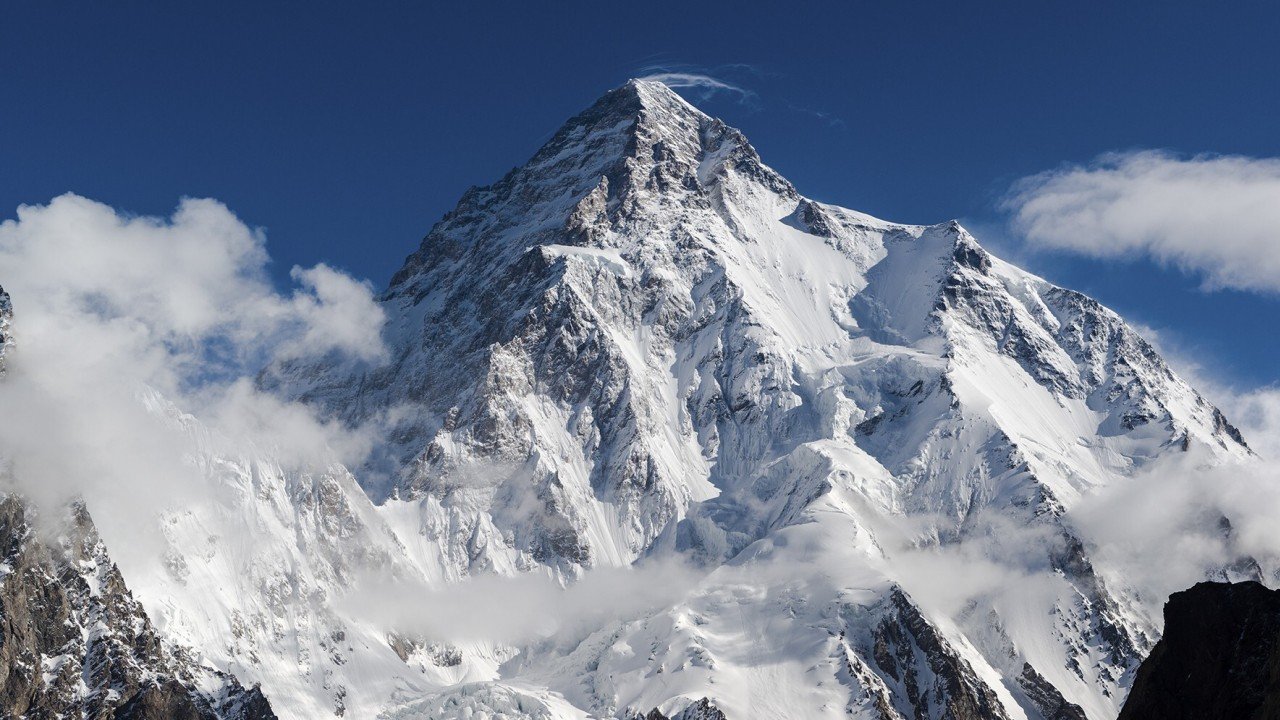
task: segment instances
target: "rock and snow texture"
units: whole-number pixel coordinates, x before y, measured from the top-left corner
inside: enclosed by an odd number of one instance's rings
[[[8,717],[129,719],[178,718],[193,720],[274,720],[275,716],[258,688],[247,690],[233,678],[196,662],[185,649],[165,645],[153,628],[139,602],[131,595],[82,505],[68,507],[66,516],[50,522],[33,521],[24,500],[11,495],[0,497],[0,669],[0,703]],[[46,541],[40,535],[54,532],[62,533]]]
[[[0,372],[3,372],[4,359],[8,353],[12,351],[13,342],[11,327],[13,310],[10,295],[0,286]]]
[[[411,255],[382,297],[394,360],[378,368],[304,365],[273,368],[262,381],[351,423],[384,422],[387,443],[361,478],[434,579],[546,569],[562,577],[673,553],[695,559],[708,573],[672,607],[563,642],[548,638],[493,672],[491,680],[549,690],[591,715],[616,716],[656,709],[671,716],[703,696],[729,717],[1109,717],[1115,715],[1138,660],[1154,641],[1158,624],[1091,557],[1065,517],[1075,501],[1167,454],[1197,449],[1218,460],[1250,455],[1241,435],[1114,313],[1083,295],[1052,285],[992,256],[960,225],[903,226],[804,198],[761,160],[742,134],[693,108],[661,84],[631,81],[568,122],[529,162],[490,187],[472,188]],[[1036,581],[995,586],[975,605],[947,607],[918,568],[963,540],[1043,570]]]
[[[280,717],[759,718],[1111,718],[1117,713],[1138,662],[1157,638],[1158,620],[1111,569],[1097,565],[1068,514],[1077,501],[1169,454],[1196,451],[1213,463],[1251,455],[1240,434],[1113,311],[994,258],[960,225],[904,226],[805,198],[762,161],[741,133],[699,112],[661,84],[633,80],[569,121],[529,162],[490,187],[473,188],[430,233],[381,295],[391,360],[374,368],[334,359],[269,367],[259,383],[353,426],[379,427],[381,444],[366,468],[292,468],[250,448],[239,454],[212,449],[193,459],[210,477],[210,497],[165,516],[166,555],[122,569],[161,633],[246,683],[259,683]],[[569,583],[596,569],[666,561],[674,555],[699,568],[659,609],[615,616],[597,628],[520,640],[458,640],[407,632],[343,600],[368,577],[391,578],[407,587],[443,587],[478,575],[542,574]],[[957,604],[940,577],[955,579],[958,547],[983,555],[975,566],[995,579]],[[152,398],[154,407],[199,436],[199,424]]]

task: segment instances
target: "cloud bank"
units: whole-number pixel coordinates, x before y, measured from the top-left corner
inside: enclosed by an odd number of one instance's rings
[[[142,526],[146,515],[204,492],[204,476],[189,460],[197,449],[182,420],[184,412],[198,417],[215,437],[284,452],[282,462],[359,462],[369,444],[334,425],[317,420],[309,410],[258,391],[251,379],[266,362],[338,353],[369,362],[384,356],[380,335],[383,316],[369,286],[325,265],[293,269],[294,288],[282,293],[269,281],[264,233],[247,226],[224,206],[213,200],[185,199],[169,218],[126,216],[103,204],[68,193],[44,205],[19,207],[16,218],[0,223],[0,284],[12,295],[14,348],[6,359],[7,373],[0,385],[0,451],[3,479],[41,506],[83,497],[101,524]]]
[[[484,641],[520,645],[551,637],[563,642],[582,637],[618,620],[640,617],[678,601],[694,588],[703,575],[678,559],[666,557],[623,568],[600,567],[586,572],[568,587],[544,573],[526,573],[511,577],[484,574],[457,582],[434,585],[395,581],[383,575],[366,576],[340,601],[345,611],[408,635],[435,641],[465,642]]]
[[[1280,158],[1254,158],[1238,156],[1212,156],[1180,157],[1160,150],[1103,154],[1088,165],[1072,165],[1017,181],[1002,206],[1012,213],[1013,226],[1035,248],[1066,251],[1097,258],[1147,257],[1203,277],[1207,289],[1230,288],[1249,291],[1280,292]]]

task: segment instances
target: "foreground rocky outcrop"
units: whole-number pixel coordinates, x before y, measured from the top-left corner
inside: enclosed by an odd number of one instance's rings
[[[71,505],[65,517],[37,523],[24,500],[10,494],[0,499],[0,707],[6,716],[29,718],[71,717],[126,720],[276,720],[268,702],[257,688],[246,689],[231,677],[198,666],[182,653],[165,648],[138,601],[133,598],[82,504]]]
[[[1165,608],[1165,634],[1141,666],[1119,720],[1216,720],[1257,720],[1280,718],[1280,591],[1269,589],[1257,582],[1227,583],[1205,582],[1171,596]]]

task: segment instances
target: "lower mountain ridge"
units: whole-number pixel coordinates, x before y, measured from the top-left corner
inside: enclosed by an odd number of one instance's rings
[[[85,718],[127,720],[276,720],[269,703],[258,688],[246,689],[233,677],[196,663],[187,651],[164,644],[140,604],[132,597],[83,505],[75,505],[51,524],[32,521],[27,503],[12,494],[0,499],[0,668],[0,702],[8,716],[26,718]],[[46,532],[59,533],[50,541],[39,539]]]

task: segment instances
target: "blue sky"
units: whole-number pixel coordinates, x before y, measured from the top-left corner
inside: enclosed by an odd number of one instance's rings
[[[265,227],[280,282],[294,264],[331,263],[382,286],[430,227],[470,185],[489,183],[525,159],[567,118],[627,78],[664,69],[712,75],[748,92],[685,93],[707,111],[743,129],[764,157],[809,196],[895,220],[926,223],[961,217],[988,246],[1054,281],[1088,292],[1145,326],[1220,381],[1251,387],[1280,381],[1277,282],[1206,292],[1194,232],[1172,256],[1139,242],[1119,257],[1107,256],[1107,232],[1097,246],[1077,246],[1051,233],[1030,244],[1001,202],[1017,179],[1073,163],[1087,166],[1102,152],[1163,149],[1173,166],[1203,152],[1265,160],[1280,156],[1279,10],[1270,3],[1135,2],[1085,5],[1061,3],[751,3],[717,6],[682,3],[222,3],[5,3],[0,21],[0,217],[12,217],[16,207],[73,191],[132,213],[168,215],[182,196],[219,198],[249,224]],[[1280,243],[1256,217],[1237,230],[1235,216],[1205,222],[1203,233],[1246,237],[1233,257],[1280,252]],[[1256,195],[1265,207],[1272,186],[1263,184]]]

